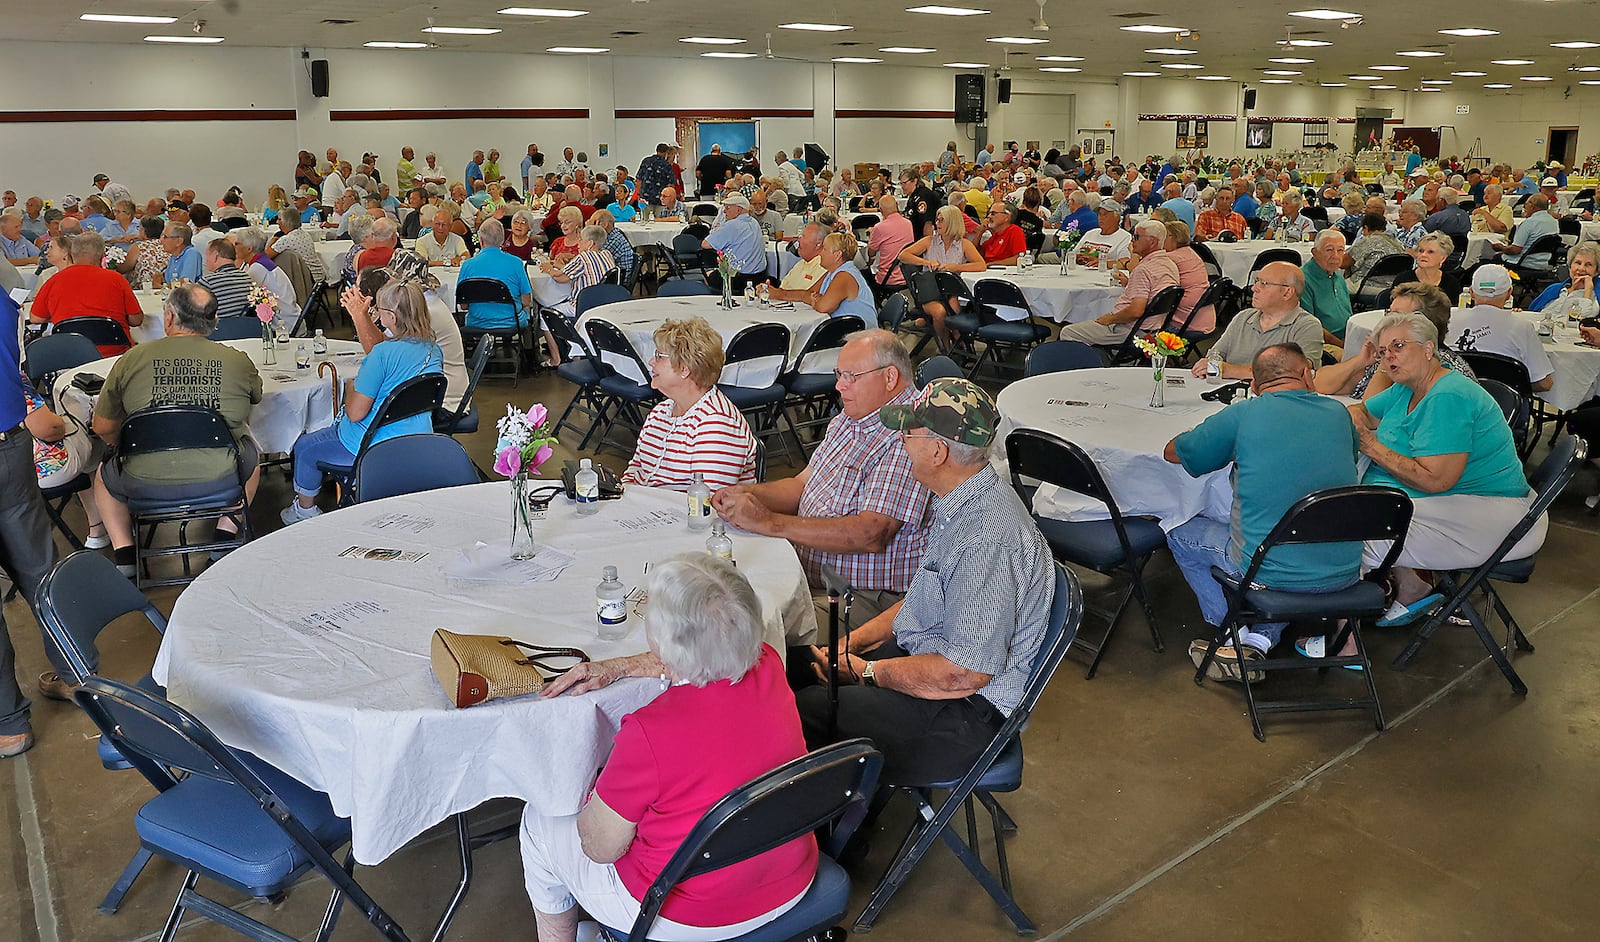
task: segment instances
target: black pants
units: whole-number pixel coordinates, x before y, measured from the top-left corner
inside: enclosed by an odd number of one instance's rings
[[[56,551],[49,520],[39,487],[33,457],[33,438],[20,427],[9,432],[0,443],[0,565],[28,603],[33,607],[40,580],[56,562]],[[4,618],[0,613],[0,735],[15,735],[28,731],[31,702],[22,693],[16,677],[15,654]],[[54,664],[55,656],[47,642],[46,648]]]
[[[1600,448],[1600,400],[1590,400],[1573,413],[1570,419],[1570,427],[1573,434],[1584,439],[1590,446],[1590,458],[1597,458],[1596,448]]]
[[[976,695],[961,699],[925,700],[890,690],[856,685],[840,686],[837,730],[830,738],[828,730],[829,700],[826,685],[816,684],[797,691],[796,698],[808,750],[855,737],[869,738],[886,757],[882,777],[883,784],[930,784],[960,778],[993,738],[1006,718],[983,697]],[[904,654],[890,642],[877,652],[880,661]]]

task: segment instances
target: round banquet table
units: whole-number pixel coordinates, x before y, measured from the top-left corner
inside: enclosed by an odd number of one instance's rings
[[[647,226],[641,222],[617,222],[616,227],[628,240],[631,245],[637,246],[647,244],[661,245],[670,249],[674,238],[683,231],[687,223],[682,221],[670,222],[665,221],[653,222]]]
[[[963,280],[970,286],[975,286],[979,280],[996,279],[1017,285],[1036,315],[1062,324],[1083,322],[1111,313],[1122,290],[1108,271],[1078,267],[1063,276],[1056,265],[1035,265],[1025,274],[1015,266],[992,266],[986,271],[961,273]]]
[[[522,584],[456,582],[444,570],[479,541],[498,560],[507,540],[509,486],[496,482],[385,499],[332,512],[257,539],[208,569],[184,591],[175,605],[152,672],[173,701],[194,713],[230,746],[250,751],[330,797],[335,812],[352,820],[354,857],[364,864],[377,864],[432,825],[496,797],[520,798],[539,814],[559,816],[578,812],[624,715],[646,704],[663,689],[659,681],[633,678],[583,696],[547,700],[531,695],[455,710],[431,670],[428,650],[434,629],[512,637],[533,644],[580,647],[596,660],[646,651],[641,617],[632,613],[621,641],[598,639],[593,592],[604,565],[616,565],[625,585],[641,583],[644,564],[684,552],[703,551],[706,534],[686,529],[683,494],[634,486],[586,519],[560,498],[534,527],[543,556],[564,552],[571,562],[551,581]],[[814,629],[815,613],[803,571],[789,542],[734,532],[735,558],[761,600],[766,640],[781,652],[786,630]],[[340,554],[351,546],[427,552],[417,561],[376,560]]]
[[[1223,274],[1240,287],[1248,280],[1251,269],[1259,255],[1268,249],[1277,248],[1289,248],[1299,253],[1303,262],[1310,258],[1313,242],[1281,243],[1274,240],[1259,239],[1225,243],[1210,241],[1205,243],[1217,260]]]
[[[1001,391],[996,404],[1001,415],[1000,438],[1021,427],[1048,432],[1082,447],[1095,462],[1124,515],[1153,515],[1167,532],[1199,515],[1227,521],[1233,501],[1227,468],[1196,478],[1162,457],[1167,442],[1225,407],[1199,398],[1211,386],[1179,366],[1166,369],[1165,408],[1152,408],[1148,405],[1153,389],[1152,371],[1145,367],[1078,370],[1044,374],[1016,381]],[[1045,518],[1073,521],[1106,519],[1104,504],[1042,483],[1034,498],[1034,512]],[[995,458],[1002,476],[1008,476],[1002,449]]]
[[[1507,237],[1487,232],[1469,232],[1467,238],[1467,246],[1461,265],[1461,269],[1466,269],[1481,262],[1487,262],[1492,260],[1497,256],[1492,244],[1503,240]]]
[[[1571,410],[1600,394],[1600,349],[1583,344],[1579,332],[1559,321],[1554,336],[1543,342],[1545,353],[1549,356],[1553,370],[1554,383],[1550,390],[1536,394],[1539,398],[1562,411]],[[1355,315],[1347,322],[1345,354],[1346,358],[1355,356],[1383,316],[1384,311],[1370,311]],[[1530,312],[1515,312],[1535,324],[1541,315]]]
[[[784,368],[798,356],[813,332],[828,318],[804,303],[766,308],[751,305],[741,297],[735,310],[723,310],[716,295],[637,299],[605,305],[590,310],[578,322],[579,331],[584,331],[588,321],[597,318],[608,321],[622,330],[643,360],[648,361],[655,351],[653,334],[666,320],[702,317],[722,338],[724,348],[740,330],[754,325],[776,323],[788,327],[791,335],[788,356],[782,360],[772,357],[725,366],[720,381],[724,385],[762,387],[773,384]],[[809,354],[801,372],[830,372],[837,363],[837,349]],[[631,360],[602,354],[602,358],[621,373],[638,382],[647,381]]]
[[[277,345],[277,365],[263,365],[263,345],[259,339],[224,342],[249,355],[262,375],[264,397],[251,411],[248,422],[251,433],[263,454],[289,453],[300,435],[332,424],[334,419],[332,383],[330,377],[317,375],[320,364],[329,361],[337,368],[340,381],[357,375],[365,353],[356,341],[328,340],[328,354],[313,357],[311,368],[300,370],[295,365],[296,345],[300,341]],[[94,398],[71,384],[72,378],[82,372],[106,377],[118,358],[109,357],[61,373],[54,387],[55,401],[88,426],[92,417]]]

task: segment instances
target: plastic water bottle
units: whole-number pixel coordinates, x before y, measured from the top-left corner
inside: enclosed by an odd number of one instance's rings
[[[1221,372],[1220,359],[1214,355],[1208,359],[1207,366],[1206,379],[1209,384],[1218,384],[1222,381]]]
[[[687,520],[690,531],[706,530],[711,524],[712,517],[711,496],[709,488],[705,483],[702,473],[696,472],[686,495],[687,501]]]
[[[328,347],[326,338],[322,329],[318,328],[315,332],[313,339],[313,353],[317,355],[325,355],[328,351]]]
[[[757,299],[756,289],[754,281],[747,281],[745,292],[745,297],[746,301],[750,306],[754,307],[756,303]]]
[[[583,458],[580,462],[580,467],[575,476],[575,485],[577,510],[580,515],[589,515],[598,512],[599,484],[598,474],[593,470],[591,459]]]
[[[297,344],[296,351],[296,363],[297,369],[309,369],[311,364],[311,355],[306,343],[302,341]]]
[[[1552,340],[1554,332],[1554,324],[1548,305],[1543,312],[1541,317],[1537,325],[1537,335],[1542,340]]]
[[[626,589],[618,578],[618,571],[616,566],[604,566],[602,577],[596,588],[596,613],[599,624],[599,637],[603,640],[619,640],[627,634],[627,610]]]
[[[733,563],[733,543],[727,533],[724,521],[719,517],[713,517],[711,524],[711,534],[706,543],[706,549],[708,554]]]

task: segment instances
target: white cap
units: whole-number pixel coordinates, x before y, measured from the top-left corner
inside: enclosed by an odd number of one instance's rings
[[[750,204],[747,198],[737,192],[723,198],[723,202],[724,206],[736,206],[747,210],[750,209]]]
[[[1546,177],[1540,181],[1540,187],[1555,187],[1559,186],[1559,182],[1553,177]]]
[[[1512,275],[1503,265],[1489,264],[1478,267],[1472,277],[1470,288],[1475,297],[1487,298],[1498,297],[1510,291],[1513,285]]]

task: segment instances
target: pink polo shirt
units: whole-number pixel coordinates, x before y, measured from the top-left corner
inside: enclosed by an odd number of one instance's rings
[[[898,263],[898,255],[915,241],[911,220],[902,213],[897,213],[884,219],[873,227],[868,244],[868,253],[872,257],[877,281],[881,284],[904,284],[904,279]]]

